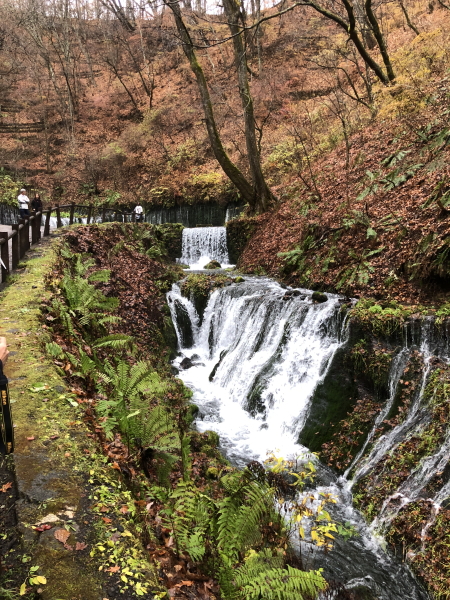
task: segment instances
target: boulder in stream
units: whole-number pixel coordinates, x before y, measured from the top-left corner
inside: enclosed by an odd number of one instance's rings
[[[218,261],[214,260],[213,260],[204,266],[204,269],[220,269],[222,268],[220,263]]]
[[[322,292],[316,291],[314,291],[311,297],[314,302],[322,303],[327,301],[328,299],[327,295]]]

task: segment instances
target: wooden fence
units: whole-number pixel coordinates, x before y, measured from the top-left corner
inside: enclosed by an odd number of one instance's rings
[[[0,232],[0,245],[1,271],[1,280],[3,283],[10,271],[10,264],[12,269],[15,269],[22,258],[29,249],[31,244],[37,243],[41,236],[41,223],[42,213],[34,211],[27,219],[19,219],[18,224],[13,224],[11,233],[5,232]]]
[[[50,235],[50,225],[52,214],[56,217],[56,228],[64,227],[61,211],[69,211],[69,220],[68,225],[72,225],[76,220],[76,214],[82,211],[86,215],[86,223],[97,222],[110,222],[114,221],[127,222],[135,222],[136,216],[134,212],[129,213],[113,208],[86,206],[73,204],[52,207],[42,212],[31,211],[31,215],[24,219],[19,219],[18,223],[12,225],[12,232],[0,232],[1,283],[5,282],[6,276],[15,269],[32,244],[36,243],[44,236]],[[41,233],[42,215],[45,215],[45,225]]]

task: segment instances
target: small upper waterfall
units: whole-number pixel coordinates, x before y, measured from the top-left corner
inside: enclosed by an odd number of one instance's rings
[[[203,269],[206,264],[212,260],[218,261],[222,267],[229,267],[229,259],[227,246],[226,227],[199,227],[197,228],[184,228],[182,235],[182,256],[178,262],[189,265],[193,269]]]

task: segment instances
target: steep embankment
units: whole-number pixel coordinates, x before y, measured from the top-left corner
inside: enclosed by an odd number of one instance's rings
[[[324,290],[337,291],[355,296],[361,295],[413,304],[425,303],[439,305],[446,301],[449,284],[449,194],[450,184],[448,168],[450,132],[447,105],[445,79],[433,99],[432,105],[413,116],[412,122],[399,119],[374,124],[351,137],[347,160],[343,143],[313,166],[309,189],[304,187],[295,194],[285,191],[290,196],[281,201],[277,210],[253,219],[229,223],[229,236],[242,252],[238,265],[246,272],[264,272],[283,279],[290,284]],[[250,240],[242,251],[242,239]]]

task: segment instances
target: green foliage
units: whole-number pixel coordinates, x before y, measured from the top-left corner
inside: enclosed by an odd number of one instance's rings
[[[113,429],[117,426],[126,436],[129,444],[132,437],[139,437],[147,442],[160,440],[160,450],[167,450],[177,446],[173,431],[169,429],[170,420],[166,411],[159,409],[152,417],[149,411],[150,399],[160,397],[166,392],[166,386],[156,371],[146,362],[141,361],[131,366],[123,360],[119,360],[114,364],[107,360],[103,362],[102,369],[98,374],[98,388],[105,398],[98,403],[96,412],[104,418],[103,427],[108,438],[112,436]]]
[[[174,154],[172,154],[168,161],[167,166],[167,170],[169,171],[175,168],[181,167],[185,165],[196,161],[199,153],[199,147],[198,143],[194,140],[190,139],[178,145]]]
[[[336,286],[337,289],[342,290],[348,290],[354,285],[367,285],[370,278],[370,274],[374,272],[374,267],[370,264],[370,260],[375,256],[384,250],[384,246],[374,250],[365,249],[358,255],[352,248],[347,253],[354,263],[344,269],[339,273],[340,278]]]
[[[13,180],[10,176],[5,173],[3,168],[0,168],[0,203],[16,207],[18,206],[17,201],[18,190],[22,183]]]
[[[73,319],[84,329],[88,338],[94,333],[104,331],[106,323],[117,322],[120,318],[107,314],[116,310],[118,306],[118,299],[107,297],[92,284],[108,282],[110,274],[109,270],[95,271],[88,275],[88,271],[96,264],[93,259],[83,259],[82,254],[74,254],[63,248],[60,255],[70,262],[70,267],[65,269],[63,277],[58,284],[65,302],[58,298],[53,299],[52,307],[63,323],[70,334],[75,336],[75,330]],[[115,341],[119,341],[118,337]]]
[[[350,312],[350,317],[354,318],[362,324],[365,329],[378,336],[388,336],[399,330],[403,325],[405,321],[412,313],[413,309],[405,307],[394,301],[387,302],[382,305],[377,303],[371,299],[360,299]]]
[[[285,565],[285,559],[283,550],[264,548],[264,528],[275,523],[282,526],[282,519],[274,510],[274,492],[267,483],[254,479],[249,470],[229,473],[219,480],[224,493],[222,497],[216,500],[198,490],[191,482],[180,482],[175,490],[166,496],[166,507],[164,511],[166,526],[170,528],[178,553],[187,553],[194,562],[202,562],[219,581],[223,598],[227,600],[256,600],[262,593],[264,598],[304,598],[303,594],[313,597],[327,585],[319,571],[308,573]],[[242,556],[247,556],[242,565]]]
[[[368,180],[369,184],[357,197],[356,200],[360,201],[371,195],[372,195],[379,191],[387,192],[401,185],[413,177],[418,170],[424,166],[422,163],[408,166],[399,166],[386,173],[381,171],[377,172],[366,171],[366,176]],[[390,167],[398,161],[393,157],[401,155],[403,158],[408,152],[401,153],[401,151],[393,155],[384,160],[390,160],[389,165]],[[399,163],[402,159],[398,159]]]
[[[280,253],[277,255],[283,259],[284,263],[282,269],[283,273],[290,273],[294,271],[298,272],[301,281],[306,279],[312,269],[310,267],[308,271],[307,256],[308,251],[314,249],[316,245],[316,239],[310,234],[304,238],[300,244],[290,251]]]
[[[236,585],[239,589],[235,597],[245,600],[258,600],[262,597],[266,600],[304,600],[316,596],[318,592],[325,589],[326,584],[320,571],[303,572],[288,565],[286,568],[275,567],[269,568],[272,564],[278,562],[271,556],[269,551],[264,551],[250,557],[245,564],[236,571]]]

